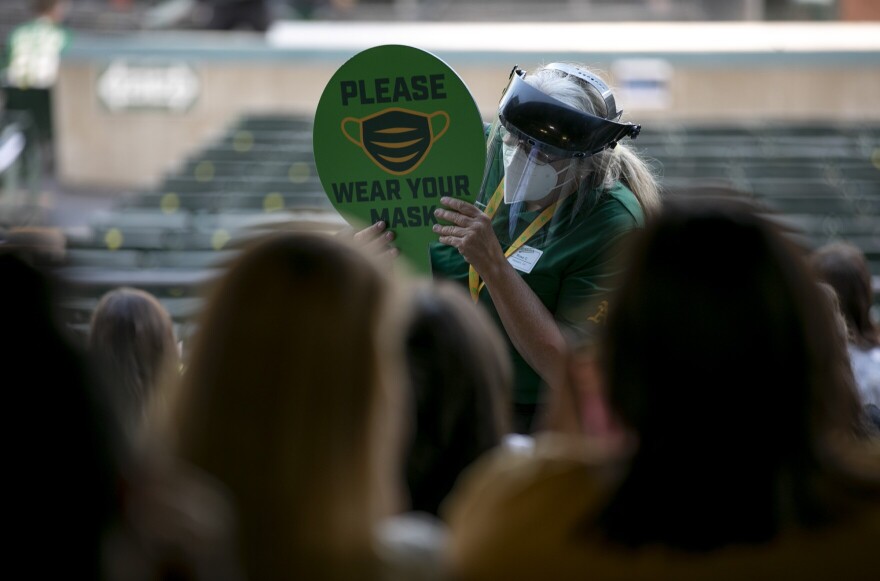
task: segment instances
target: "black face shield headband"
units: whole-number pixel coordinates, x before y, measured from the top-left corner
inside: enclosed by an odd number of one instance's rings
[[[509,83],[499,105],[499,120],[506,129],[519,138],[541,146],[542,150],[559,157],[590,156],[614,145],[623,137],[637,138],[642,126],[601,118],[573,108],[545,94],[524,81],[525,71],[515,66],[512,70]],[[602,94],[610,108],[608,114],[613,118],[619,116],[607,86],[592,77],[586,79],[582,71],[573,72],[572,67],[549,65],[569,74],[573,74],[597,88]],[[600,86],[589,79],[599,82]]]

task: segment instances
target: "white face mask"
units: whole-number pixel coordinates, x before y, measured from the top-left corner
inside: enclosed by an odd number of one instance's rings
[[[565,168],[558,169],[549,163],[539,163],[533,159],[520,147],[503,145],[503,153],[505,178],[504,191],[504,203],[511,204],[517,202],[534,201],[542,199],[549,195],[552,190],[573,180],[573,175],[565,179],[562,183],[558,183],[560,174],[567,172],[571,169],[571,165],[567,163]]]

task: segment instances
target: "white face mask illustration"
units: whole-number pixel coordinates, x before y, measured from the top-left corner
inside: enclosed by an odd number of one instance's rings
[[[571,165],[567,163],[565,168],[558,169],[550,163],[540,163],[518,146],[509,146],[505,144],[503,150],[505,180],[504,189],[504,203],[509,204],[539,200],[549,195],[552,190],[573,180],[574,176],[567,177],[562,183],[558,183],[560,174],[569,172]]]

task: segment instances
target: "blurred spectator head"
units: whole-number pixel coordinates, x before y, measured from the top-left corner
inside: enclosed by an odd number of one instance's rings
[[[851,416],[853,420],[852,425],[852,435],[857,439],[862,439],[866,440],[878,437],[880,433],[875,425],[869,412],[862,409],[862,402],[853,368],[849,366],[849,373],[844,373],[842,389],[848,389],[852,394],[851,400],[852,404]],[[830,284],[821,281],[817,283],[821,293],[831,306],[835,323],[834,328],[836,335],[836,345],[839,352],[832,356],[849,360],[848,341],[848,328],[845,317],[842,312],[838,296],[834,289]]]
[[[452,488],[459,474],[478,457],[501,442],[510,429],[512,370],[509,353],[500,332],[485,312],[474,304],[464,289],[452,282],[424,283],[415,295],[412,317],[406,338],[406,350],[415,410],[415,419],[407,461],[407,478],[412,509],[436,514],[440,504]]]
[[[846,321],[850,340],[862,348],[872,347],[880,344],[880,338],[877,327],[871,317],[871,309],[873,298],[870,272],[863,252],[860,248],[849,242],[837,241],[819,247],[811,254],[810,261],[818,277],[830,285],[836,293],[842,313]]]
[[[815,524],[828,516],[829,498],[818,490],[830,463],[829,446],[852,429],[854,405],[849,362],[841,346],[830,302],[821,293],[805,263],[805,252],[746,201],[694,196],[672,201],[636,240],[628,270],[614,302],[603,345],[602,362],[613,412],[638,437],[638,447],[626,478],[605,512],[604,521],[612,538],[632,545],[658,541],[691,550],[705,550],[731,542],[767,541],[786,523]]]
[[[177,367],[179,361],[172,320],[168,312],[154,296],[142,290],[131,288],[120,288],[110,291],[102,296],[92,316],[90,327],[88,345],[91,356],[109,389],[114,390],[125,422],[135,428],[139,426],[147,408],[147,402],[160,381]]]
[[[0,252],[9,252],[17,254],[23,259],[39,267],[57,265],[62,263],[66,254],[66,237],[60,229],[52,227],[36,226],[19,226],[10,229],[6,234],[4,239],[0,244]]]
[[[46,16],[57,22],[62,21],[65,17],[69,2],[69,0],[31,0],[31,7],[34,14],[41,16]]]
[[[374,520],[391,511],[399,467],[398,401],[402,370],[400,328],[390,304],[391,286],[383,270],[355,248],[332,236],[284,232],[259,241],[236,259],[210,296],[197,332],[191,358],[171,414],[173,444],[181,456],[219,479],[233,494],[241,523],[240,538],[246,574],[252,580],[283,577],[295,571],[305,578],[350,578],[351,574],[367,575],[372,562],[371,543]]]
[[[29,568],[37,567],[46,577],[64,577],[73,572],[92,579],[100,579],[102,540],[119,514],[119,480],[125,454],[125,440],[104,392],[89,372],[83,354],[72,346],[56,321],[54,307],[57,297],[55,281],[13,253],[0,253],[0,318],[4,323],[0,343],[8,419],[3,422],[7,443],[4,459],[7,474],[7,491],[12,499],[9,524],[15,532],[10,549],[15,561]]]

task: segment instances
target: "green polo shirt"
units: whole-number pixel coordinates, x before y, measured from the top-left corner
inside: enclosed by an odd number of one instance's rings
[[[612,190],[600,193],[593,192],[592,199],[583,204],[571,220],[561,220],[537,233],[526,245],[544,251],[530,272],[518,272],[562,327],[582,336],[595,330],[596,325],[603,323],[608,306],[606,294],[611,288],[620,268],[618,261],[621,238],[628,232],[643,225],[644,214],[635,196],[627,187],[618,183]],[[451,279],[468,287],[468,266],[455,248],[434,242],[430,249],[433,276]],[[515,368],[514,402],[534,404],[542,401],[541,381],[538,375],[507,340]],[[484,287],[478,300],[493,317],[506,337],[488,288]],[[497,231],[508,231],[507,207],[502,204],[492,222]],[[514,239],[537,215],[537,211],[520,215],[514,231]],[[562,207],[557,214],[570,217],[571,208]],[[568,205],[575,204],[570,198]]]
[[[7,60],[4,64],[6,84],[22,89],[46,89],[54,86],[57,78],[61,53],[70,42],[70,34],[68,30],[56,24],[47,17],[38,17],[13,29],[7,40]]]

